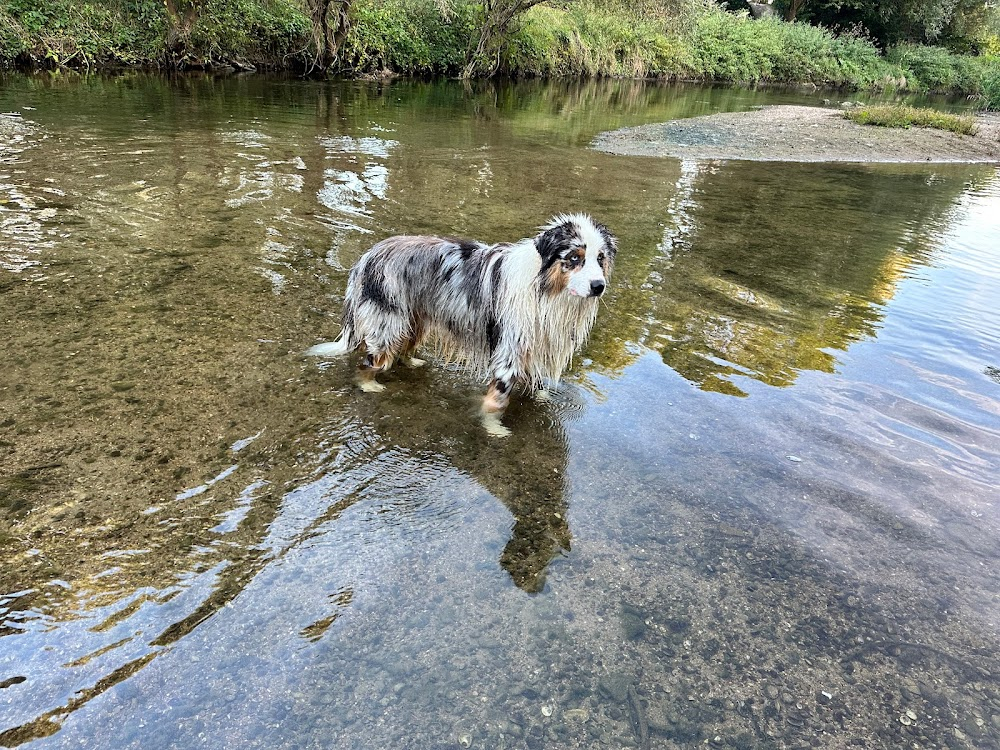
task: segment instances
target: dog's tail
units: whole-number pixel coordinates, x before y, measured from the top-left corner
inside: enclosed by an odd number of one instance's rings
[[[349,329],[345,328],[340,337],[335,341],[318,344],[306,350],[305,355],[310,356],[317,356],[331,358],[345,355],[352,350],[350,342],[351,337]]]

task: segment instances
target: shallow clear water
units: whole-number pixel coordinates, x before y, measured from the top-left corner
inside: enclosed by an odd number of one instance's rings
[[[1000,747],[1000,350],[1000,178],[994,168],[678,162],[611,157],[585,148],[601,129],[777,102],[816,103],[823,96],[623,83],[471,87],[455,83],[329,84],[265,78],[169,79],[132,74],[118,78],[10,77],[0,80],[0,111],[21,113],[0,126],[0,318],[4,327],[0,400],[0,744],[38,747],[593,748]],[[590,210],[619,235],[622,253],[591,342],[549,404],[517,400],[508,415],[512,438],[488,439],[473,417],[484,386],[444,366],[393,373],[377,397],[352,387],[352,364],[307,362],[300,352],[335,333],[347,269],[377,237],[433,231],[494,241],[522,238],[554,211]]]

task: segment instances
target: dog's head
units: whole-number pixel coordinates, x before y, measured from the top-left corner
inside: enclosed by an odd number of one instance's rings
[[[543,227],[535,239],[535,245],[542,262],[540,273],[542,291],[551,295],[564,293],[581,298],[598,297],[605,291],[610,277],[617,249],[617,241],[605,226],[585,214],[558,215]]]

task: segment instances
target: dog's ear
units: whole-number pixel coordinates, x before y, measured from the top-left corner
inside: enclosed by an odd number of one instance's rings
[[[571,222],[567,221],[560,224],[549,227],[535,238],[536,248],[542,260],[543,268],[551,265],[568,249],[572,240],[576,234],[574,226]]]

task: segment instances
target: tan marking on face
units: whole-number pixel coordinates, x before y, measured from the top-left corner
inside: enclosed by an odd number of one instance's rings
[[[563,263],[553,263],[546,273],[546,282],[545,286],[549,294],[555,295],[565,290],[569,280],[569,274],[563,268]]]

